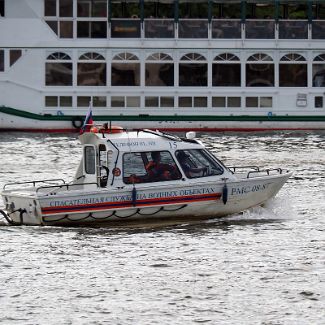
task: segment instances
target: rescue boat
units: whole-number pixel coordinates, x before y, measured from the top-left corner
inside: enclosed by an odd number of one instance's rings
[[[256,166],[242,167],[228,167],[205,148],[204,144],[196,138],[195,132],[189,132],[183,137],[151,130],[136,130],[128,131],[118,127],[95,127],[80,135],[83,151],[81,161],[72,182],[55,179],[5,184],[1,194],[6,208],[0,212],[11,225],[97,225],[139,223],[145,221],[180,220],[222,217],[241,212],[252,207],[260,205],[275,196],[293,172],[280,168],[264,169]]]

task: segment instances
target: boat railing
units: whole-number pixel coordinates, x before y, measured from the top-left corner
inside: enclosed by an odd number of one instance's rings
[[[280,168],[275,168],[265,169],[261,170],[258,166],[236,166],[234,167],[228,167],[229,170],[233,173],[239,172],[241,175],[242,173],[244,176],[247,171],[246,178],[258,177],[261,177],[267,175],[278,174],[282,174],[283,172],[284,171]]]
[[[33,185],[33,187],[36,187],[36,184],[47,183],[57,182],[61,182],[64,184],[60,184],[52,185],[53,186],[60,186],[65,184],[65,181],[62,179],[47,179],[45,180],[30,181],[22,182],[18,182],[8,183],[3,186],[3,190],[6,190],[8,187],[20,185]]]
[[[282,174],[283,172],[284,171],[280,168],[271,168],[273,169],[268,169],[255,171],[251,171],[247,173],[247,178],[251,178],[251,176],[255,174],[256,175],[252,177],[261,177],[267,175],[272,175],[273,172],[275,172],[275,174]]]
[[[66,189],[68,192],[72,188],[76,189],[76,187],[78,187],[82,188],[85,186],[95,185],[97,186],[99,185],[95,182],[90,182],[88,183],[75,183],[71,184],[68,183],[56,185],[42,186],[41,186],[36,189],[36,193],[37,193],[42,190],[50,189],[52,191],[47,192],[46,195],[53,195],[57,194],[53,191],[56,189]]]

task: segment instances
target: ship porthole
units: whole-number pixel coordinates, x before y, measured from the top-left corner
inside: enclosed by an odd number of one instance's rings
[[[72,124],[74,128],[79,129],[80,129],[83,123],[83,119],[81,117],[77,116],[78,117],[74,117],[72,120]]]

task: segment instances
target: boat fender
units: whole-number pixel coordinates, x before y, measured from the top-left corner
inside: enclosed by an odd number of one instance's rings
[[[79,116],[75,116],[77,117],[73,117],[72,120],[72,124],[74,128],[79,129],[80,129],[83,124],[83,118]]]
[[[137,192],[135,187],[135,185],[132,190],[132,202],[133,206],[137,206],[136,205]]]
[[[222,190],[222,200],[225,206],[226,202],[227,204],[228,196],[228,188],[226,183],[225,183]]]

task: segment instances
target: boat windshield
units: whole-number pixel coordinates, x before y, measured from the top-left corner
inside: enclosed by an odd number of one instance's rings
[[[176,156],[179,163],[186,176],[189,178],[196,178],[223,174],[224,170],[221,165],[218,164],[205,150],[199,149],[193,149],[189,150],[180,150],[176,151]]]

